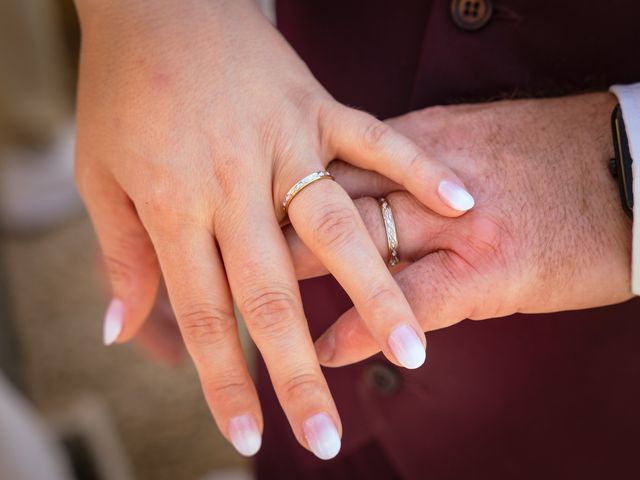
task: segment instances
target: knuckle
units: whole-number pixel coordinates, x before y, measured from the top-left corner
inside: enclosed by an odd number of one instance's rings
[[[328,98],[324,92],[320,92],[316,89],[300,88],[294,88],[291,92],[294,104],[297,108],[305,112],[319,114],[321,109]]]
[[[204,381],[202,386],[206,396],[211,399],[218,405],[222,402],[230,402],[239,399],[246,398],[248,389],[250,391],[250,386],[248,382],[237,379],[229,379],[222,377],[224,378],[213,378],[207,381]]]
[[[461,249],[469,259],[484,259],[500,257],[511,249],[507,241],[509,229],[499,221],[487,215],[472,218],[464,236],[460,239],[463,243]]]
[[[323,392],[324,388],[323,382],[319,378],[318,376],[312,373],[305,372],[297,374],[285,380],[282,386],[282,390],[286,398],[293,403],[308,402],[310,398],[316,397]]]
[[[139,200],[143,202],[146,207],[158,213],[166,212],[168,208],[172,205],[178,194],[175,187],[164,181],[153,181],[146,186]]]
[[[297,303],[295,297],[291,290],[285,287],[277,287],[271,286],[269,287],[256,289],[243,303],[241,308],[248,323],[260,334],[278,335],[289,330],[294,313],[297,309]]]
[[[202,219],[198,215],[202,208],[194,191],[179,189],[159,182],[151,185],[135,196],[134,203],[142,220],[147,228],[156,233],[162,232],[166,235],[180,232],[181,229],[191,225],[199,224]]]
[[[462,279],[466,277],[475,267],[468,261],[462,257],[448,252],[438,252],[437,258],[440,269],[441,280],[440,284],[444,286],[442,290],[452,289],[456,289],[458,285],[462,283]]]
[[[434,166],[430,164],[429,158],[425,151],[419,147],[416,146],[416,151],[410,159],[405,171],[408,178],[417,178],[417,179],[434,177]]]
[[[344,205],[334,204],[328,204],[322,208],[312,221],[314,226],[314,240],[317,245],[327,249],[334,249],[339,248],[346,244],[353,235],[357,229],[357,220],[353,211]]]
[[[389,308],[398,304],[398,292],[394,291],[391,287],[385,285],[381,285],[370,290],[366,300],[366,304],[371,310],[371,311],[380,313],[389,311]]]
[[[363,142],[365,146],[371,147],[375,147],[382,142],[389,136],[392,130],[390,126],[372,117],[367,125],[364,129],[363,134]]]
[[[422,113],[422,117],[427,119],[432,120],[439,117],[445,117],[451,113],[450,109],[446,107],[435,105],[437,106],[432,106],[421,111],[413,112],[412,114],[419,118]]]
[[[419,173],[423,173],[423,170],[428,166],[429,162],[429,158],[423,150],[416,147],[417,151],[415,153],[411,158],[408,165],[407,171],[412,173],[414,176],[416,169]]]
[[[211,167],[215,181],[215,189],[218,193],[220,198],[235,198],[239,192],[238,185],[238,180],[243,175],[238,175],[239,171],[239,167],[244,164],[237,156],[226,154],[221,152],[215,155],[215,159],[212,163]]]
[[[229,336],[235,332],[236,325],[236,321],[233,313],[225,309],[215,305],[206,303],[204,304],[195,304],[181,312],[178,316],[185,342],[198,346],[217,344],[224,341],[228,341]]]
[[[113,255],[105,254],[103,258],[104,263],[107,274],[112,283],[117,284],[130,284],[133,282],[137,268],[129,262]]]

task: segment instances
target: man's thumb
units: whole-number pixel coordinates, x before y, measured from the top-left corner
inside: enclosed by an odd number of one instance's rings
[[[429,331],[453,325],[470,316],[478,299],[475,272],[468,264],[453,252],[442,250],[430,254],[405,268],[395,276],[414,312],[425,331]],[[378,353],[380,349],[359,316],[355,308],[351,308],[338,319],[316,342],[316,349],[320,363],[328,367],[337,367],[355,363]]]

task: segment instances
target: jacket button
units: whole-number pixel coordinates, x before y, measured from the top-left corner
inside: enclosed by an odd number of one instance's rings
[[[390,395],[398,391],[401,384],[401,378],[395,367],[379,362],[373,362],[367,366],[365,372],[365,383],[373,390],[383,394]]]
[[[492,0],[452,0],[451,5],[451,16],[454,23],[460,28],[467,31],[475,31],[485,26],[491,18],[493,13],[493,4]]]

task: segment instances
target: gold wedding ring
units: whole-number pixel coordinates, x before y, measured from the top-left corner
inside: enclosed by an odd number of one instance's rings
[[[327,171],[318,171],[310,174],[304,177],[295,184],[287,193],[284,198],[282,205],[283,210],[286,214],[289,206],[294,197],[304,189],[313,183],[320,180],[325,179],[329,179],[333,180],[335,178]]]
[[[391,267],[397,265],[400,261],[398,251],[399,246],[396,226],[393,214],[390,206],[385,197],[379,199],[380,207],[387,239],[388,250],[389,252],[388,265]]]

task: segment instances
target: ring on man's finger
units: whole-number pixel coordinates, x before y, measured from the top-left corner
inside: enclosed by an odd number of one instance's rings
[[[387,264],[391,267],[396,265],[400,262],[398,250],[399,246],[397,231],[393,214],[390,206],[385,197],[381,197],[379,200],[384,227],[386,235],[389,255]]]

